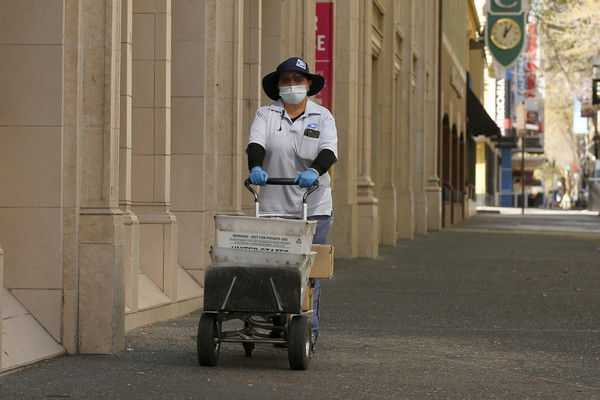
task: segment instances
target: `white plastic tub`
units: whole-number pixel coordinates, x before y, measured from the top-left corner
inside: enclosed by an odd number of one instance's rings
[[[280,218],[263,218],[244,216],[236,216],[216,215],[215,219],[216,231],[216,246],[234,249],[281,253],[306,254],[310,252],[313,237],[316,227],[316,221],[311,221]]]

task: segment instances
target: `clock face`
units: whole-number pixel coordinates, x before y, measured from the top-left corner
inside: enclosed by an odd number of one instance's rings
[[[518,44],[521,39],[521,30],[518,24],[514,20],[507,18],[502,18],[495,22],[492,27],[490,33],[490,37],[494,45],[501,49],[505,50],[514,48]]]

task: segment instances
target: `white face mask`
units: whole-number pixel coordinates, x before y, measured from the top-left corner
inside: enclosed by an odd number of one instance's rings
[[[290,104],[298,104],[307,96],[307,92],[306,85],[296,85],[292,86],[283,86],[279,88],[279,93],[283,101]]]

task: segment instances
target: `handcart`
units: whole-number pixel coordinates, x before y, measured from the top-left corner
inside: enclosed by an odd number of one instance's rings
[[[246,356],[252,356],[256,344],[268,344],[287,348],[290,369],[307,370],[312,355],[313,337],[311,328],[312,304],[306,310],[302,310],[303,299],[308,286],[310,272],[316,253],[310,250],[317,222],[307,220],[307,196],[319,187],[318,180],[303,196],[302,217],[278,216],[260,216],[258,195],[247,178],[244,185],[254,196],[254,217],[221,215],[215,216],[217,235],[217,245],[211,247],[212,264],[205,270],[204,295],[204,308],[199,322],[197,340],[197,353],[200,366],[216,366],[221,344],[227,342],[242,343]],[[267,180],[267,185],[295,185],[294,180],[286,178],[271,178]],[[237,329],[226,331],[223,322],[239,319]]]

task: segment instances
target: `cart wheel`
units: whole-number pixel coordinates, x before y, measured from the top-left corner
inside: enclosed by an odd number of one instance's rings
[[[310,318],[306,315],[301,315],[293,317],[288,327],[288,356],[291,369],[298,370],[307,370],[311,358],[312,336],[311,331]]]
[[[255,344],[253,343],[243,343],[244,351],[245,349],[245,354],[247,357],[251,357],[253,353],[254,347],[255,349]]]
[[[200,365],[205,366],[216,366],[220,348],[219,333],[216,314],[208,313],[202,313],[199,323],[197,339],[197,354]]]

